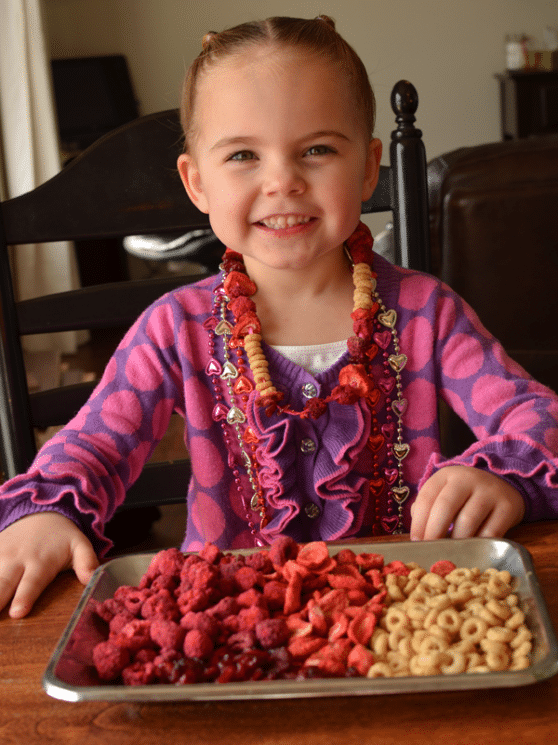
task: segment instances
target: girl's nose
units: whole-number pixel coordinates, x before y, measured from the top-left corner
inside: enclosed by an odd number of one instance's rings
[[[302,175],[296,165],[289,162],[282,161],[273,164],[269,164],[265,172],[262,188],[266,195],[271,195],[276,194],[287,195],[300,194],[304,192],[306,188],[306,183]]]

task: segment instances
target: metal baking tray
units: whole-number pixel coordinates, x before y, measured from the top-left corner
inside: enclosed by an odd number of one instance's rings
[[[475,689],[520,686],[549,678],[558,672],[558,645],[529,553],[523,546],[505,539],[472,538],[417,542],[354,544],[343,542],[330,544],[330,553],[334,554],[342,548],[351,547],[356,553],[371,552],[384,554],[386,563],[396,559],[406,562],[414,561],[427,569],[438,559],[452,560],[457,566],[506,569],[517,579],[517,592],[534,638],[531,666],[523,670],[488,673],[388,678],[330,678],[324,679],[190,684],[186,685],[156,684],[141,686],[128,686],[100,681],[91,662],[91,649],[103,636],[93,610],[95,603],[111,596],[119,585],[137,585],[155,553],[136,554],[113,559],[97,569],[85,590],[53,654],[43,678],[44,689],[51,697],[72,702],[94,700],[117,701],[156,701],[229,700],[389,694],[399,693]],[[245,550],[230,553],[251,553]]]

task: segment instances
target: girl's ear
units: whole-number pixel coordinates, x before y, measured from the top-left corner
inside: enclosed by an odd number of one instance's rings
[[[202,185],[201,175],[191,155],[184,153],[179,156],[177,163],[177,167],[184,187],[189,197],[195,206],[201,211],[207,214],[209,213],[209,209]]]
[[[370,141],[366,160],[364,178],[362,196],[362,201],[364,202],[370,199],[377,185],[379,174],[379,170],[382,153],[382,144],[379,139],[375,138]]]

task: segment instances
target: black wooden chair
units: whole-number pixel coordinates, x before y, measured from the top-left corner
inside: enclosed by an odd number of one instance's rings
[[[112,283],[20,302],[15,302],[7,246],[63,240],[89,240],[143,234],[175,234],[209,226],[207,217],[192,205],[185,193],[176,169],[176,159],[182,147],[178,111],[171,110],[136,119],[97,141],[48,182],[30,192],[0,204],[0,462],[5,479],[27,470],[36,453],[34,429],[65,424],[87,400],[94,384],[87,383],[28,394],[20,335],[79,329],[100,329],[129,326],[144,308],[168,290],[185,283],[183,275]],[[363,205],[363,212],[393,211],[397,261],[417,269],[429,269],[426,163],[420,131],[413,126],[418,100],[414,86],[403,80],[392,91],[392,105],[398,125],[392,136],[390,167],[382,167],[378,186],[371,200]],[[128,493],[125,507],[184,502],[189,470],[188,460],[147,465]]]

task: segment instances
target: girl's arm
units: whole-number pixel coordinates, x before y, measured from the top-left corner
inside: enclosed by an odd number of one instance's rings
[[[27,473],[15,477],[0,486],[0,609],[13,594],[12,614],[24,615],[40,592],[61,569],[73,567],[81,580],[86,582],[96,564],[95,552],[103,554],[112,544],[103,535],[104,526],[124,499],[126,490],[135,480],[158,442],[166,431],[172,411],[183,409],[179,367],[173,340],[176,316],[181,311],[176,303],[162,299],[143,314],[126,335],[110,360],[101,380],[86,404],[63,429],[43,446]]]
[[[558,516],[558,399],[554,393],[534,380],[506,354],[499,342],[492,337],[469,306],[442,284],[437,310],[436,344],[433,352],[439,376],[437,386],[439,393],[468,425],[478,440],[460,456],[449,459],[437,454],[431,455],[412,510],[411,538],[443,538],[452,524],[454,537],[502,535],[520,520],[535,520]]]

